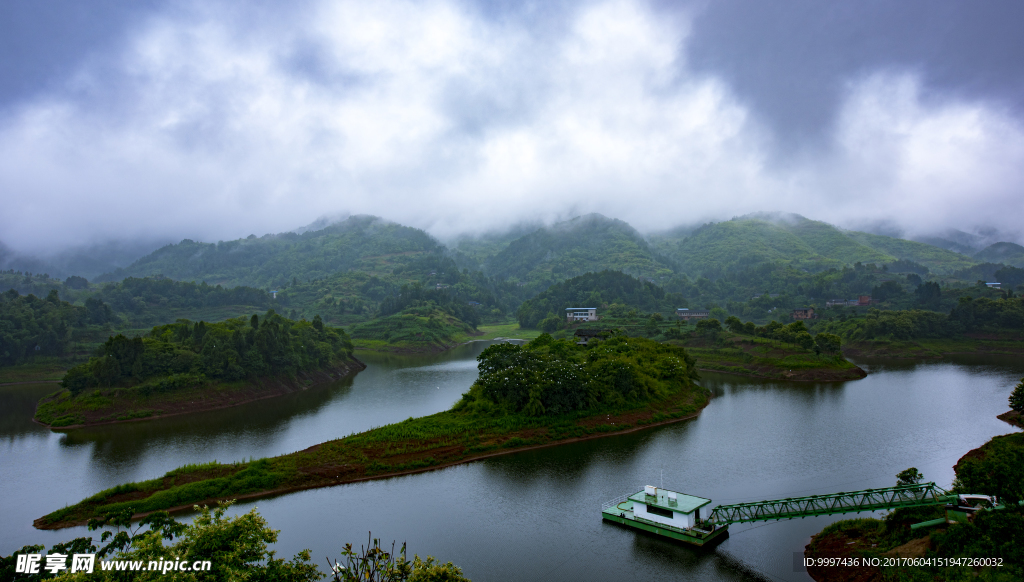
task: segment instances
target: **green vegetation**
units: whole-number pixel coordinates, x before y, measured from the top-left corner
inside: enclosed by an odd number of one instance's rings
[[[1018,413],[1024,413],[1024,378],[1016,385],[1009,398],[1010,409]]]
[[[1024,501],[1024,432],[995,437],[981,447],[964,456],[955,466],[956,476],[954,490],[964,493],[975,493],[997,496],[1009,505]],[[1024,534],[1024,529],[1020,529],[1021,534]]]
[[[900,259],[912,261],[938,273],[949,273],[968,266],[976,262],[972,259],[961,254],[924,243],[891,237],[859,232],[848,232],[849,238],[874,249]]]
[[[517,323],[507,323],[503,324],[483,325],[478,327],[478,333],[481,334],[472,338],[477,341],[481,341],[499,339],[516,339],[531,340],[539,336],[542,332],[535,330],[522,329]]]
[[[375,317],[390,315],[417,301],[422,302],[428,300],[457,312],[470,323],[505,321],[526,295],[524,289],[513,283],[496,281],[478,272],[460,271],[453,259],[437,254],[430,254],[417,257],[400,256],[403,262],[373,273],[349,271],[306,281],[295,281],[278,292],[278,304],[293,311],[295,316],[309,316],[318,312],[330,323],[348,325],[364,322]],[[471,313],[464,311],[471,308]]]
[[[225,319],[256,310],[263,311],[271,308],[275,303],[271,296],[264,290],[241,286],[228,288],[200,283],[175,281],[164,277],[138,278],[130,277],[116,283],[100,286],[94,297],[104,302],[116,312],[127,320],[127,324],[134,327],[150,326],[162,323],[169,323],[186,315],[195,319],[209,315],[211,319]],[[219,312],[224,314],[220,317],[216,317]]]
[[[183,318],[217,321],[271,308],[294,319],[322,316],[324,323],[358,328],[360,347],[401,351],[438,349],[468,339],[479,324],[506,324],[515,315],[523,328],[554,332],[563,327],[564,308],[576,305],[599,307],[601,317],[628,319],[636,312],[661,315],[662,321],[626,329],[652,337],[647,328],[662,330],[676,307],[706,308],[721,322],[731,315],[760,325],[772,320],[789,324],[791,309],[814,306],[820,318],[809,330],[839,334],[849,341],[864,341],[839,330],[821,329],[823,321],[858,319],[867,307],[823,308],[826,301],[870,295],[874,309],[905,312],[953,312],[962,296],[973,300],[1013,298],[1014,288],[1024,283],[1024,269],[993,263],[979,264],[966,256],[922,243],[847,231],[795,215],[755,215],[654,236],[648,242],[626,223],[593,214],[543,228],[520,226],[501,234],[459,239],[452,251],[420,231],[362,215],[337,223],[316,225],[304,231],[210,244],[189,241],[167,246],[102,280],[126,279],[100,286],[73,275],[64,281],[13,271],[0,273],[0,285],[43,296],[56,289],[61,299],[89,309],[92,318],[113,329],[146,327]],[[901,322],[889,342],[937,338],[933,331],[907,330]],[[978,280],[1003,282],[1004,292],[976,284]],[[162,276],[204,282],[185,284]]]
[[[508,279],[521,283],[529,290],[536,293],[559,281],[586,273],[611,269],[634,275],[665,279],[674,273],[674,264],[654,252],[640,234],[624,222],[594,213],[541,229],[510,242],[506,247],[485,262],[485,271],[498,279]]]
[[[812,337],[801,320],[785,325],[773,321],[764,326],[755,326],[752,322],[742,323],[734,316],[726,321],[728,332],[714,319],[699,321],[694,332],[667,334],[678,338],[667,340],[671,343],[684,346],[694,359],[698,369],[759,377],[794,380],[837,381],[859,379],[866,375],[863,370],[843,358],[840,352],[840,337],[822,332]]]
[[[555,340],[549,335],[543,334],[523,347],[508,342],[487,347],[478,358],[480,374],[478,379],[453,410],[464,410],[485,414],[524,414],[528,416],[560,415],[607,405],[621,406],[628,402],[644,402],[654,399],[663,399],[691,385],[697,377],[693,362],[683,349],[640,338],[629,338],[617,335],[586,348],[567,340]]]
[[[261,494],[337,484],[363,478],[428,469],[509,450],[610,433],[688,417],[708,403],[708,392],[691,382],[696,373],[684,349],[640,338],[619,337],[584,347],[542,335],[525,348],[492,347],[480,357],[481,378],[452,410],[366,431],[283,456],[244,463],[184,467],[151,481],[124,484],[97,494],[73,506],[53,512],[36,523],[41,527],[58,527],[129,507],[138,512],[168,509],[246,494]],[[520,356],[532,362],[523,374],[499,375],[500,366]],[[559,377],[559,372],[571,372],[573,376]]]
[[[59,299],[57,291],[51,290],[43,300],[34,295],[22,296],[12,289],[0,295],[0,367],[24,363],[36,357],[63,356],[68,352],[76,335],[81,336],[86,327],[92,324],[103,324],[108,321],[109,308],[97,301],[83,307],[78,307]]]
[[[261,320],[257,315],[210,324],[185,320],[153,328],[146,337],[128,338],[121,334],[109,338],[89,361],[70,369],[61,383],[64,390],[41,401],[36,416],[39,421],[55,427],[145,417],[159,413],[154,408],[181,400],[206,400],[225,390],[238,389],[266,378],[280,377],[293,378],[301,373],[319,370],[344,362],[351,362],[352,344],[343,330],[326,327],[318,317],[311,322],[288,320],[270,310]]]
[[[755,214],[717,223],[710,223],[692,230],[686,229],[673,231],[652,237],[654,247],[678,263],[683,271],[692,275],[702,275],[715,279],[725,273],[764,264],[782,264],[814,272],[856,263],[890,263],[899,260],[909,260],[939,272],[948,272],[971,265],[975,262],[966,256],[930,245],[883,236],[841,230],[833,226],[797,215],[769,214]]]
[[[91,387],[144,386],[157,391],[168,390],[206,378],[212,379],[235,380],[281,374],[294,375],[302,371],[321,368],[338,359],[351,356],[352,344],[343,330],[325,327],[318,317],[313,322],[289,320],[269,310],[261,321],[255,313],[251,319],[239,318],[217,323],[181,321],[177,323],[154,327],[146,338],[137,337],[130,339],[120,334],[109,339],[87,363],[71,369],[61,384],[74,395]]]
[[[461,569],[449,562],[442,564],[430,556],[424,561],[417,556],[411,561],[406,558],[406,547],[404,543],[399,553],[394,551],[394,541],[390,553],[381,547],[379,539],[373,538],[356,552],[350,543],[346,544],[342,552],[345,564],[336,561],[332,564],[328,558],[334,582],[470,582],[462,574]]]
[[[1005,242],[999,242],[987,247],[973,256],[976,261],[988,263],[1000,263],[1020,268],[1024,268],[1024,247],[1015,243]]]
[[[439,244],[422,230],[403,226],[370,216],[353,216],[341,222],[316,230],[268,235],[212,244],[185,240],[178,244],[166,246],[140,259],[127,268],[96,278],[97,282],[118,280],[123,278],[162,275],[178,280],[200,280],[227,286],[247,285],[260,288],[278,289],[292,283],[295,278],[314,279],[353,269],[371,273],[442,249]]]
[[[222,502],[212,512],[208,506],[197,507],[197,513],[190,523],[180,523],[164,512],[155,512],[136,523],[132,523],[133,508],[126,508],[89,521],[89,530],[103,530],[99,546],[95,545],[92,537],[81,537],[69,542],[54,544],[47,553],[42,546],[26,546],[8,556],[0,556],[0,580],[44,580],[58,577],[45,569],[45,560],[36,574],[15,574],[17,556],[27,554],[64,555],[67,559],[60,580],[112,580],[173,581],[186,582],[195,580],[228,581],[247,580],[259,582],[313,582],[323,579],[323,573],[312,563],[309,549],[300,551],[290,560],[278,559],[268,546],[278,541],[278,531],[272,529],[256,509],[236,516],[225,516],[234,500]],[[399,552],[383,550],[378,539],[374,539],[356,551],[349,542],[341,550],[342,560],[332,562],[328,557],[329,581],[342,582],[470,582],[452,562],[442,563],[429,555],[424,561],[417,555],[409,561],[404,544]],[[92,572],[71,573],[71,555],[88,553],[98,556]],[[119,568],[110,561],[133,562]],[[192,567],[201,568],[198,574]],[[157,564],[151,571],[150,563]]]
[[[874,309],[869,310],[865,316],[848,319],[834,319],[823,322],[818,328],[841,336],[849,341],[884,339],[889,340],[906,340],[926,338],[954,338],[970,332],[1021,331],[1024,327],[1024,299],[1017,297],[998,299],[962,297],[948,315],[926,310],[885,311]]]
[[[407,308],[399,312],[352,327],[352,340],[358,349],[389,351],[441,351],[460,343],[474,333],[474,328],[461,320],[449,311],[432,304],[427,304]]]
[[[1002,567],[963,568],[905,565],[898,568],[864,568],[856,572],[860,580],[980,580],[1001,581],[1020,580],[1024,575],[1024,505],[1017,505],[1024,497],[1024,432],[992,438],[988,443],[964,456],[955,467],[954,492],[997,496],[1007,507],[993,511],[979,511],[972,520],[912,530],[909,525],[944,517],[942,506],[894,510],[884,520],[870,519],[843,520],[832,524],[813,537],[806,553],[808,557],[880,557],[1002,558]],[[919,480],[923,477],[913,468],[898,474],[899,480]],[[833,579],[837,570],[810,572],[818,581]],[[844,568],[845,573],[854,574],[853,570]]]
[[[612,304],[622,304],[634,309],[653,311],[673,312],[685,302],[682,295],[666,293],[663,288],[620,272],[606,270],[598,273],[587,273],[553,285],[536,297],[524,302],[519,309],[517,315],[521,328],[536,328],[544,318],[555,318],[560,323],[566,321],[565,309],[571,307],[597,307],[605,309]]]

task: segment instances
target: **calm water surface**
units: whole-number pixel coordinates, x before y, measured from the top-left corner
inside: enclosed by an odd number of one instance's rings
[[[509,455],[423,474],[302,492],[236,506],[239,512],[257,506],[273,527],[282,529],[277,549],[284,557],[309,547],[322,568],[325,555],[335,556],[345,542],[365,542],[366,535],[408,542],[409,552],[436,555],[460,565],[472,580],[751,580],[751,570],[777,580],[810,580],[793,568],[793,558],[816,532],[841,516],[731,526],[731,537],[711,552],[697,550],[600,521],[600,503],[649,483],[713,499],[716,504],[891,486],[898,471],[915,465],[929,479],[948,487],[957,458],[995,435],[1016,431],[994,417],[1007,409],[1007,396],[1024,372],[1024,362],[1011,359],[921,364],[864,363],[871,375],[855,382],[814,385],[764,382],[706,373],[701,383],[713,391],[715,400],[694,420],[635,433]],[[32,519],[118,483],[152,478],[182,464],[216,460],[224,462],[287,453],[368,428],[448,409],[476,378],[475,357],[487,344],[475,343],[435,356],[405,357],[360,354],[369,367],[352,379],[276,399],[196,415],[56,433],[30,422],[36,399],[56,389],[53,384],[0,387],[0,555],[30,543],[50,544],[89,534],[83,527],[46,533],[31,528]]]

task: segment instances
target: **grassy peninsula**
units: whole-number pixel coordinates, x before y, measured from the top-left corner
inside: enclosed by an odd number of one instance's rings
[[[40,401],[34,420],[53,428],[114,422],[224,407],[300,389],[310,384],[347,374],[365,367],[352,357],[353,345],[343,330],[326,327],[317,316],[312,322],[290,320],[270,310],[261,318],[257,315],[232,319],[217,323],[193,322],[186,320],[155,327],[144,337],[111,336],[88,361],[70,369],[61,382],[62,389]]]
[[[480,377],[451,410],[404,421],[324,443],[296,453],[243,463],[188,465],[149,481],[120,485],[38,519],[34,525],[47,529],[67,527],[110,512],[130,508],[136,513],[186,508],[223,499],[253,497],[432,469],[530,447],[543,446],[628,431],[690,417],[708,403],[710,393],[693,383],[697,376],[693,362],[684,349],[641,338],[619,336],[582,346],[544,334],[524,346],[502,343],[489,347],[478,357]]]

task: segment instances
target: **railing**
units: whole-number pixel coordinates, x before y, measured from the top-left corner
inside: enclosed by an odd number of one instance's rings
[[[916,507],[943,504],[956,500],[954,496],[930,482],[926,483],[841,493],[718,506],[712,512],[706,521],[720,525],[756,521],[784,519],[822,515],[891,509],[902,507]]]
[[[610,501],[606,502],[602,504],[602,511],[606,510],[619,504],[625,501],[629,498],[631,494],[627,494],[617,497]]]

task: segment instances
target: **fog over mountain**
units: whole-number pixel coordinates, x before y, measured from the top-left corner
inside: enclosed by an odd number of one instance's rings
[[[748,0],[668,3],[629,0],[531,3],[384,0],[380,2],[131,2],[110,0],[83,6],[73,2],[3,3],[0,15],[0,240],[15,253],[36,253],[113,240],[222,240],[291,230],[325,216],[369,213],[425,230],[444,240],[525,223],[547,223],[597,211],[647,232],[765,210],[791,212],[851,228],[883,224],[907,237],[940,237],[952,231],[1019,242],[1024,191],[1024,38],[1016,30],[1024,11],[1019,2],[867,2],[849,5],[803,1],[777,6]]]

